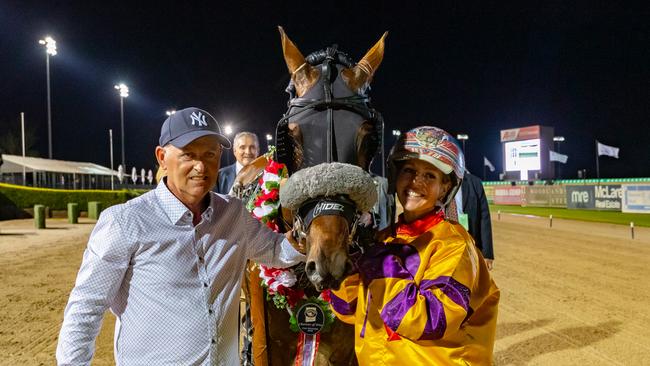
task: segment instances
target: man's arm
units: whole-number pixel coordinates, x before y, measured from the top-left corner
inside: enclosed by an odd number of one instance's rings
[[[234,230],[241,230],[243,238],[247,244],[247,258],[261,264],[272,267],[279,268],[286,268],[297,264],[305,260],[305,255],[299,252],[300,248],[299,244],[290,242],[285,235],[274,232],[262,222],[258,221],[249,214],[241,204],[239,215],[238,225]]]
[[[109,209],[103,212],[90,237],[74,287],[70,295],[64,314],[64,318],[59,337],[56,355],[58,365],[70,365],[89,364],[94,354],[95,339],[100,329],[104,313],[111,303],[121,284],[132,254],[128,244],[123,239],[123,232],[114,209]]]

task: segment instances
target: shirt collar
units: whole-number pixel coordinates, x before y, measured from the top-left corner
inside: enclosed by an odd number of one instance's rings
[[[400,215],[398,219],[397,230],[397,234],[400,235],[417,236],[427,231],[437,224],[441,222],[445,219],[444,210],[439,209],[409,223],[404,222],[403,214]]]
[[[192,222],[192,212],[170,191],[166,185],[166,177],[161,180],[156,188],[155,194],[158,198],[163,211],[174,225]],[[215,204],[215,196],[208,193],[210,196],[210,203],[207,209],[202,214],[203,219],[211,219],[213,211],[213,207]]]
[[[235,173],[238,174],[243,167],[242,163],[241,165],[237,160],[236,162],[236,169]]]

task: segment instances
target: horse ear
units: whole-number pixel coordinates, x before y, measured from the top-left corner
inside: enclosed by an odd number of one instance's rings
[[[316,83],[319,77],[319,74],[317,70],[306,62],[304,57],[300,51],[292,41],[288,37],[281,26],[277,26],[280,33],[284,57],[290,74],[296,88],[296,94],[300,97],[312,86]]]
[[[305,59],[301,52],[289,38],[286,34],[281,26],[277,26],[281,36],[282,47],[285,60],[290,74],[293,74],[301,65],[305,63]]]
[[[358,92],[363,86],[371,81],[374,74],[383,60],[385,42],[388,32],[385,32],[376,44],[371,48],[357,64],[354,68],[344,70],[343,75],[347,83],[351,90]]]

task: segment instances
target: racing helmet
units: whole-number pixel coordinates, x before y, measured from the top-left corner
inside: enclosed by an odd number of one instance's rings
[[[420,126],[401,134],[398,140],[391,150],[387,160],[389,176],[389,194],[395,193],[395,184],[399,168],[398,166],[399,162],[411,159],[419,159],[427,162],[433,165],[451,178],[452,186],[446,196],[441,201],[445,208],[453,199],[461,184],[465,171],[465,166],[464,155],[458,141],[451,135],[440,128],[428,126]]]

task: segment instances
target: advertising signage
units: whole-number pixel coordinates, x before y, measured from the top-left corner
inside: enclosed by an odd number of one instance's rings
[[[524,189],[522,201],[522,206],[535,207],[561,207],[566,208],[566,193],[565,186],[545,186],[525,186]]]
[[[650,213],[650,185],[623,185],[623,204],[622,211],[632,213]]]
[[[621,211],[622,207],[622,189],[621,185],[580,185],[578,186],[566,186],[566,194],[567,208],[572,209],[604,210],[611,211]]]
[[[500,131],[500,139],[502,147],[503,176],[503,180],[554,179],[554,174],[555,164],[550,161],[549,152],[553,145],[554,129],[548,126],[533,125],[531,126],[513,128]]]
[[[539,170],[541,166],[540,157],[540,139],[532,139],[530,140],[505,142],[505,161],[506,171],[516,171],[527,170],[525,171]]]
[[[500,133],[501,142],[519,141],[524,140],[535,139],[539,139],[541,136],[541,126],[535,125],[536,126],[531,126],[501,130]]]
[[[513,187],[505,186],[507,187],[496,187],[494,191],[494,203],[502,205],[521,205],[522,201],[522,187],[515,186]]]

